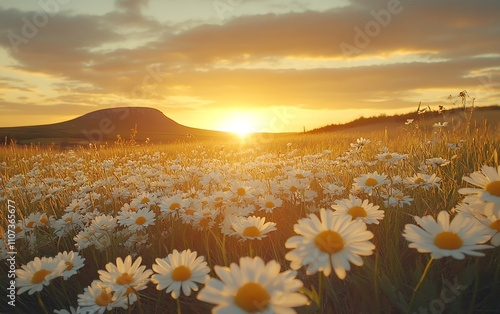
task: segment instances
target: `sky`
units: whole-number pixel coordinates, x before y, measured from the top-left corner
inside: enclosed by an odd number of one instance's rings
[[[498,105],[500,100],[500,0],[473,1],[465,0],[313,0],[87,0],[45,0],[33,1],[1,0],[0,10],[0,126],[38,125],[64,121],[98,109],[132,106],[155,107],[177,122],[192,127],[224,131],[299,132],[331,124],[348,122],[360,117],[407,113],[415,110],[420,102],[436,109],[439,104],[449,108],[456,106],[448,98],[466,90],[477,106]]]

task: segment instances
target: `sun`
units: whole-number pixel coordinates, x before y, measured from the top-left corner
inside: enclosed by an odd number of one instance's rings
[[[241,138],[249,134],[256,132],[256,122],[254,116],[250,114],[242,112],[237,112],[230,115],[225,119],[224,124],[224,131],[230,132],[239,135]]]

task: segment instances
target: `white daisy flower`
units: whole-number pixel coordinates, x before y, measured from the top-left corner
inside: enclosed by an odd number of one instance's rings
[[[418,173],[417,174],[411,177],[406,178],[404,182],[409,188],[422,188],[428,190],[431,188],[439,188],[441,179],[434,174],[430,175],[426,174]]]
[[[364,264],[360,256],[368,256],[372,254],[375,247],[369,240],[373,237],[373,233],[367,230],[366,224],[362,221],[358,220],[352,220],[349,215],[334,215],[333,211],[322,208],[320,211],[320,218],[314,214],[310,214],[308,218],[301,219],[294,226],[294,230],[299,236],[293,236],[286,241],[285,247],[294,249],[285,255],[286,259],[291,261],[291,268],[296,270],[303,266],[307,266],[306,271],[308,275],[316,273],[317,271],[321,271],[328,277],[333,269],[340,279],[344,279],[346,275],[346,271],[350,270],[350,263],[360,266]]]
[[[118,223],[128,227],[130,231],[135,231],[142,230],[155,223],[155,213],[148,208],[142,208],[135,212],[131,211],[127,212],[125,211],[121,211],[118,217]]]
[[[157,290],[161,290],[166,289],[166,293],[171,293],[171,296],[176,300],[180,295],[181,288],[184,295],[189,296],[191,295],[191,291],[198,291],[198,283],[204,284],[209,277],[208,274],[210,270],[207,266],[203,256],[197,257],[197,252],[192,252],[188,249],[181,252],[180,253],[176,250],[163,259],[157,258],[152,266],[152,268],[157,274],[152,275],[151,280],[153,283],[157,285]]]
[[[27,291],[29,295],[42,290],[44,286],[49,285],[51,280],[62,275],[62,274],[66,268],[65,262],[56,258],[36,257],[26,265],[22,265],[21,268],[16,270],[16,287],[18,287],[17,295],[19,295]]]
[[[249,216],[251,217],[239,217],[234,221],[232,223],[232,228],[234,231],[231,235],[240,237],[242,241],[258,239],[259,240],[267,236],[267,233],[271,232],[276,230],[276,223],[272,222],[264,222],[266,221],[265,217]]]
[[[353,220],[361,220],[368,224],[379,224],[379,220],[382,220],[384,217],[384,210],[379,210],[380,206],[369,203],[369,200],[363,200],[350,194],[348,199],[336,200],[334,205],[331,205],[332,209],[334,209],[336,214],[343,214],[350,215]]]
[[[70,277],[76,274],[78,270],[84,266],[84,264],[85,258],[81,257],[77,251],[76,253],[72,251],[69,252],[65,251],[60,253],[55,257],[65,262],[66,267],[63,273],[62,274],[64,280],[66,280]]]
[[[463,177],[463,180],[480,188],[463,188],[459,190],[459,193],[469,195],[475,195],[484,201],[493,203],[500,204],[500,166],[496,168],[483,165],[481,171],[477,171],[471,174],[470,173],[470,177]]]
[[[414,216],[415,220],[419,226],[411,224],[406,224],[403,235],[410,242],[409,247],[414,248],[421,253],[431,253],[432,258],[437,259],[444,257],[452,256],[456,259],[464,259],[465,255],[484,256],[484,254],[476,251],[484,249],[491,248],[493,246],[481,244],[489,240],[491,236],[488,229],[474,220],[459,213],[454,218],[450,224],[450,215],[445,211],[441,211],[436,220],[430,215],[422,217]]]
[[[129,254],[123,261],[119,256],[116,260],[116,265],[111,262],[105,265],[106,271],[102,270],[98,271],[100,280],[109,285],[120,295],[127,294],[133,291],[139,291],[145,289],[153,270],[147,270],[145,265],[140,266],[143,258],[139,256],[132,264],[132,258]]]
[[[379,174],[376,170],[375,172],[366,174],[362,174],[360,177],[354,178],[354,182],[352,185],[353,191],[360,191],[372,196],[374,190],[389,183],[390,183],[385,174]]]
[[[215,266],[214,269],[220,279],[210,278],[206,283],[205,287],[198,293],[197,298],[205,302],[216,304],[211,313],[218,314],[230,313],[234,314],[257,313],[270,313],[284,314],[297,313],[291,308],[307,304],[308,299],[297,291],[304,285],[300,280],[295,279],[296,273],[290,270],[280,273],[280,264],[273,260],[265,264],[263,260],[259,257],[252,258],[248,257],[241,257],[238,266],[235,262],[228,267]]]
[[[84,293],[78,295],[78,304],[80,307],[81,313],[92,313],[101,314],[107,311],[111,311],[112,309],[120,307],[126,309],[128,308],[128,304],[132,300],[127,300],[127,296],[123,295],[119,295],[113,291],[111,286],[98,280],[94,280],[89,287],[84,288]]]

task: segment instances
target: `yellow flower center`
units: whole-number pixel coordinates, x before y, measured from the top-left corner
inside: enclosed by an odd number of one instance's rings
[[[292,185],[289,189],[292,193],[295,193],[298,189],[298,188]]]
[[[49,222],[47,218],[45,217],[41,217],[40,219],[40,223],[47,225],[49,224]]]
[[[439,249],[454,250],[459,249],[462,245],[463,242],[461,238],[455,233],[449,231],[445,231],[436,235],[435,240],[434,238],[434,243]]]
[[[303,179],[306,177],[302,174],[298,173],[296,175],[295,173],[295,178],[299,179]]]
[[[373,187],[377,185],[378,183],[378,181],[376,179],[372,178],[368,178],[367,180],[366,178],[365,184],[366,186]]]
[[[243,231],[243,236],[254,237],[258,237],[261,233],[259,229],[255,226],[248,226],[250,227],[246,227]]]
[[[237,190],[237,194],[240,196],[244,196],[246,194],[246,190],[243,188],[238,188]]]
[[[133,282],[133,278],[130,274],[126,273],[122,273],[116,280],[116,284],[123,285],[127,285]]]
[[[263,310],[268,306],[270,300],[270,296],[266,290],[259,284],[254,282],[250,282],[241,286],[238,290],[235,296],[235,302],[237,306],[244,310],[248,312],[255,312]]]
[[[265,207],[268,208],[274,208],[275,206],[275,205],[272,201],[268,201],[265,203]]]
[[[388,154],[384,157],[387,159],[392,159],[393,158],[392,154]]]
[[[320,233],[316,236],[314,241],[316,246],[322,251],[329,254],[333,254],[338,252],[342,250],[344,246],[343,239],[340,234],[331,230],[327,230]]]
[[[44,281],[45,277],[50,274],[52,272],[45,269],[41,269],[35,273],[34,274],[31,280],[31,283],[36,284],[38,284]]]
[[[112,302],[112,298],[111,294],[104,291],[103,291],[96,297],[95,302],[98,306],[105,307],[111,303]]]
[[[191,278],[191,270],[187,267],[182,265],[177,267],[172,271],[172,279],[175,281],[185,281]]]
[[[419,184],[427,182],[423,179],[424,178],[419,177],[415,179],[414,182],[415,184]]]
[[[499,197],[500,197],[500,181],[492,181],[494,182],[490,182],[485,188],[486,191],[492,195]]]
[[[346,212],[353,217],[351,218],[354,219],[355,219],[359,217],[366,217],[367,215],[366,211],[363,207],[359,206],[353,206]]]
[[[142,225],[146,222],[146,218],[144,216],[140,216],[138,217],[137,217],[135,222],[136,222],[137,225]]]
[[[169,208],[169,209],[173,211],[176,210],[180,209],[180,207],[181,207],[179,203],[172,203]]]
[[[500,219],[497,220],[491,223],[489,227],[492,229],[497,230],[495,231],[500,232]]]
[[[197,211],[194,209],[188,209],[184,212],[188,215],[192,215]]]
[[[16,225],[15,232],[17,233],[21,233],[23,230],[21,227],[17,226]]]
[[[72,269],[73,269],[74,265],[72,262],[67,262],[69,261],[65,262],[66,266],[66,271],[68,271]]]
[[[67,217],[64,221],[70,223],[68,222],[72,222],[72,218],[71,217]]]
[[[141,200],[141,204],[145,204],[150,202],[150,199],[147,197],[145,197]]]
[[[35,223],[34,221],[29,221],[31,222],[28,222],[26,226],[29,228],[33,228],[33,227]]]

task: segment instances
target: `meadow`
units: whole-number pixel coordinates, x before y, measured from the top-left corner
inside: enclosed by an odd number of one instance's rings
[[[416,119],[389,131],[358,132],[352,131],[272,136],[255,135],[229,141],[197,141],[166,144],[122,143],[105,147],[79,148],[64,151],[36,146],[4,146],[0,148],[0,200],[15,204],[16,295],[14,307],[8,305],[6,290],[2,290],[0,312],[21,313],[254,313],[499,313],[500,275],[500,172],[497,155],[500,141],[498,124],[462,124],[458,126],[446,123],[422,126],[423,121]],[[0,241],[0,286],[9,287],[7,207],[2,205],[2,222],[4,241]]]

